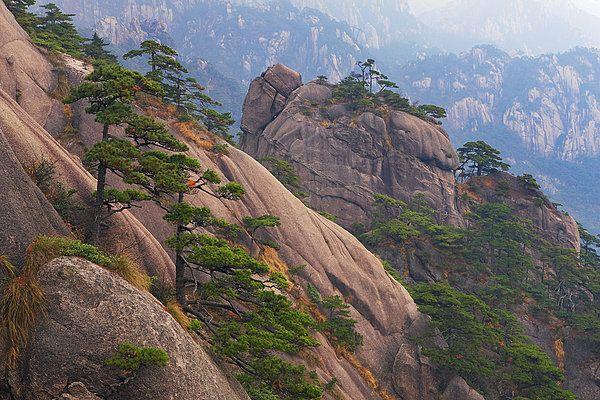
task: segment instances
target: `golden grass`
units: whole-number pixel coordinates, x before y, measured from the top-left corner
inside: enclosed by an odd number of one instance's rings
[[[555,341],[554,342],[554,351],[557,358],[558,364],[558,366],[563,372],[565,367],[564,364],[565,355],[563,339],[561,338],[560,338]]]
[[[272,271],[280,272],[285,276],[288,281],[292,282],[292,279],[287,264],[280,258],[277,250],[271,247],[266,246],[262,249],[258,258],[258,260],[268,265]]]
[[[1,291],[0,302],[0,333],[7,343],[7,352],[6,356],[9,365],[14,366],[21,352],[27,345],[29,337],[35,326],[37,317],[45,311],[45,294],[37,279],[37,275],[41,267],[57,257],[64,256],[73,256],[87,259],[117,274],[134,286],[142,290],[149,290],[151,280],[134,261],[125,255],[113,256],[108,256],[93,246],[65,237],[58,237],[40,236],[28,246],[24,266],[18,274],[16,269],[5,256],[0,256],[0,272],[8,278]]]
[[[352,366],[366,382],[379,396],[383,400],[394,400],[394,397],[391,396],[386,389],[380,387],[379,382],[370,370],[364,366],[362,364],[355,355],[346,349],[338,347],[335,352],[349,362]]]
[[[38,315],[44,312],[45,306],[45,294],[38,281],[34,272],[25,267],[18,276],[16,270],[5,256],[0,256],[0,268],[9,279],[2,288],[0,299],[0,333],[7,344],[7,351],[6,358],[9,366],[14,366],[21,352],[27,345],[30,333],[34,328]]]
[[[115,273],[128,282],[140,290],[148,291],[152,282],[149,277],[142,269],[139,265],[126,255],[109,256],[93,246],[71,238],[55,236],[40,236],[30,244],[27,250],[27,254],[25,263],[25,267],[36,274],[43,265],[56,258],[63,256],[72,256],[86,259],[106,269]]]
[[[165,307],[166,309],[171,315],[183,328],[187,330],[190,326],[191,320],[183,310],[180,304],[174,299],[167,300]]]
[[[200,126],[197,122],[193,121],[188,121],[186,122],[177,122],[173,124],[179,133],[180,133],[185,137],[192,141],[201,148],[205,150],[210,151],[214,144],[214,140],[210,139],[209,135],[211,135],[209,131]]]
[[[151,279],[136,262],[134,262],[128,255],[123,254],[112,257],[113,261],[104,267],[115,273],[138,289],[145,291],[150,291]]]

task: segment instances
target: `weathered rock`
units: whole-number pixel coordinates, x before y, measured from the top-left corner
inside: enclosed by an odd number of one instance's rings
[[[172,399],[239,400],[248,398],[239,388],[224,378],[224,374],[207,353],[169,314],[160,303],[149,294],[138,290],[114,274],[82,259],[62,257],[48,263],[39,273],[40,282],[46,293],[47,313],[36,326],[29,347],[22,358],[27,361],[18,366],[19,383],[13,383],[13,389],[21,393],[22,399],[49,400],[63,395],[64,388],[70,386],[70,395],[80,399],[90,398],[83,389],[102,397],[114,399]],[[162,348],[168,353],[170,361],[166,367],[148,367],[139,371],[129,382],[119,386],[121,372],[106,365],[105,360],[113,355],[121,343],[127,341],[137,345]],[[71,382],[80,382],[86,387],[71,388]]]
[[[485,400],[484,397],[475,390],[468,385],[463,379],[457,376],[451,380],[448,386],[444,392],[442,396],[441,400]]]
[[[245,113],[242,118],[241,125],[242,130],[246,132],[255,133],[262,131],[283,109],[287,99],[294,90],[300,86],[302,82],[300,74],[281,64],[276,64],[265,71],[262,76],[253,80],[250,86],[248,94],[245,99],[244,104],[244,109],[255,110],[251,113]]]
[[[302,80],[301,75],[297,72],[282,64],[276,64],[266,70],[263,76],[266,82],[270,84],[278,93],[287,98],[297,88],[302,85]]]
[[[462,219],[455,203],[455,183],[452,170],[457,166],[458,158],[445,132],[438,126],[402,112],[393,110],[386,118],[367,112],[355,114],[339,104],[331,105],[332,92],[329,86],[311,82],[295,90],[289,98],[283,111],[272,121],[261,131],[258,124],[246,130],[242,138],[242,149],[255,158],[274,157],[289,160],[297,172],[302,183],[302,190],[309,194],[307,201],[315,209],[334,214],[343,226],[348,227],[357,222],[368,222],[373,213],[373,194],[382,193],[407,201],[418,195],[424,195],[440,213],[441,220],[460,226]],[[257,112],[250,104],[258,102],[259,93],[251,87],[244,109],[244,118],[250,121],[267,114]],[[260,118],[263,123],[269,118]]]
[[[60,400],[102,400],[101,398],[91,393],[82,382],[74,382],[68,386],[60,397]]]
[[[43,234],[47,235],[56,234],[68,235],[69,231],[67,227],[43,194],[26,174],[0,128],[0,248],[0,255],[8,256],[11,261],[17,265],[22,263],[26,249],[30,242],[38,236]]]

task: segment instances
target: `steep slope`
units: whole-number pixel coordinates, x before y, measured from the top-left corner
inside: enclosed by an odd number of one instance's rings
[[[310,283],[324,295],[342,294],[351,306],[351,313],[365,341],[356,355],[339,356],[323,335],[319,337],[322,344],[310,355],[305,355],[304,361],[326,381],[337,378],[335,395],[346,399],[415,398],[434,399],[438,394],[438,386],[426,358],[421,355],[417,346],[408,339],[411,334],[426,328],[426,318],[418,312],[414,303],[402,286],[387,275],[378,259],[370,253],[349,233],[306,207],[290,193],[260,164],[240,151],[231,148],[228,155],[216,155],[210,151],[210,141],[215,141],[214,137],[201,131],[191,133],[175,120],[169,120],[176,133],[190,144],[191,154],[197,156],[205,167],[212,167],[226,179],[238,181],[245,186],[247,194],[242,202],[232,202],[199,195],[193,199],[194,204],[210,206],[218,217],[238,222],[245,216],[273,214],[281,217],[281,227],[272,230],[272,238],[280,243],[280,254],[262,253],[256,255],[279,268],[285,269],[305,265],[300,271],[296,288],[298,302],[302,302],[304,289]],[[53,164],[61,181],[66,187],[77,189],[81,200],[85,201],[93,188],[94,180],[83,168],[78,160],[45,130],[7,93],[0,91],[0,124],[9,144],[19,162],[26,165],[36,160],[41,154]],[[30,354],[32,360],[40,360],[44,357],[59,357],[64,368],[54,376],[41,369],[45,363],[35,362],[28,367],[29,381],[37,382],[36,391],[69,372],[69,362],[63,358],[77,357],[98,343],[88,338],[99,334],[95,327],[80,332],[62,330],[59,318],[77,315],[76,306],[86,302],[85,291],[75,294],[56,288],[53,292],[57,305],[68,300],[74,303],[70,314],[53,308],[47,326],[40,327]],[[173,233],[162,219],[162,215],[147,209],[137,212],[138,219],[126,212],[112,222],[113,229],[106,236],[123,245],[146,265],[148,272],[170,280],[173,268],[158,241]],[[67,341],[86,344],[77,354],[68,352],[78,348],[56,348],[56,343],[45,335],[53,329],[60,329]],[[224,379],[220,373],[205,371],[200,388],[217,396],[223,392],[206,379],[212,375],[218,384]],[[93,125],[83,124],[78,132],[76,141],[84,146],[98,134]],[[84,284],[96,274],[91,272],[77,276],[77,282]],[[61,286],[61,279],[55,279],[52,271],[46,276],[48,284]],[[82,362],[97,366],[97,360],[84,355]],[[34,67],[52,76],[43,63]],[[145,340],[146,336],[136,331],[132,339]],[[26,43],[27,38],[20,38],[32,53],[38,51]],[[157,309],[144,319],[159,318]],[[95,383],[92,377],[85,385],[91,389]],[[65,387],[48,389],[60,394]],[[137,324],[134,312],[127,319]],[[10,32],[10,25],[2,26],[2,31]],[[135,310],[136,306],[126,306],[126,310]],[[190,354],[181,357],[202,357]],[[114,332],[116,340],[123,337]],[[457,390],[455,381],[451,390]],[[151,233],[139,221],[143,221]],[[91,297],[103,297],[98,293]],[[203,396],[193,393],[194,398]]]
[[[22,168],[2,132],[0,127],[0,188],[0,204],[4,205],[0,209],[0,225],[4,228],[0,229],[0,254],[8,256],[13,263],[22,263],[23,255],[28,244],[39,235],[43,234],[48,235],[55,234],[68,235],[69,230],[60,217]]]
[[[4,5],[0,3],[0,29],[3,33],[2,38],[10,38],[0,50],[0,60],[13,60],[8,64],[0,64],[0,77],[4,77],[0,89],[0,130],[9,146],[8,151],[14,153],[21,166],[30,167],[44,160],[51,164],[55,171],[57,179],[65,188],[77,190],[76,198],[83,203],[89,203],[91,194],[94,189],[95,180],[82,166],[80,160],[62,147],[57,140],[44,129],[41,124],[51,127],[60,127],[65,119],[62,103],[51,96],[52,90],[56,85],[63,70],[54,68],[37,48],[32,45],[24,31],[20,28]],[[143,262],[151,274],[161,276],[167,280],[171,279],[172,263],[162,247],[130,213],[122,213],[109,231],[106,245],[118,253],[126,249]],[[79,228],[85,234],[88,221],[82,220]],[[4,90],[17,87],[23,88],[11,95]],[[84,124],[83,129],[94,135],[93,126]],[[6,167],[18,171],[20,165],[11,165]],[[60,111],[50,112],[58,103]],[[17,101],[25,103],[23,108]],[[8,252],[8,256],[17,256]]]
[[[493,217],[497,206],[515,221],[510,231],[490,233],[498,241],[489,246],[500,246],[521,223],[526,233],[517,251],[531,257],[532,269],[543,284],[548,277],[568,274],[558,262],[559,256],[548,256],[546,251],[561,251],[576,257],[581,248],[578,227],[574,219],[560,211],[537,187],[525,178],[502,173],[473,178],[459,186],[451,172],[455,154],[444,131],[436,125],[398,111],[382,112],[382,116],[360,111],[353,113],[331,96],[332,86],[315,81],[302,86],[298,74],[279,64],[270,68],[251,85],[244,108],[242,148],[257,158],[275,157],[287,160],[300,177],[301,188],[310,194],[303,200],[315,209],[333,214],[346,226],[365,221],[367,231],[373,222],[389,212],[394,223],[387,226],[389,230],[363,237],[372,249],[399,272],[399,276],[409,282],[432,282],[448,280],[469,294],[481,285],[494,290],[494,277],[480,272],[496,262],[485,259],[479,266],[477,252],[486,243],[480,243],[475,250],[455,242],[463,234],[450,224],[466,227],[466,243],[475,242],[481,231],[468,231],[477,225],[473,217],[481,207],[488,206]],[[599,362],[586,341],[586,332],[577,331],[570,323],[549,315],[558,311],[550,308],[538,315],[533,312],[537,287],[510,308],[519,319],[527,335],[558,364],[566,368],[566,386],[585,399],[593,399],[598,392],[594,370]],[[404,205],[388,204],[389,209],[376,207],[372,195],[380,192],[405,201]],[[595,282],[587,281],[582,284],[575,283],[581,303],[576,307],[585,307]],[[417,194],[425,198],[426,203],[412,202]],[[508,272],[509,280],[516,279],[517,271]],[[586,367],[574,368],[577,359]],[[569,348],[568,354],[561,351],[563,345]],[[381,167],[368,169],[372,163]],[[398,120],[406,122],[399,128]],[[353,227],[359,232],[365,228]],[[393,191],[395,182],[399,190]],[[401,177],[412,176],[414,180]]]
[[[94,29],[114,43],[131,47],[150,36],[168,35],[190,66],[210,62],[224,75],[246,84],[265,68],[276,61],[285,62],[311,75],[326,75],[339,80],[360,56],[360,45],[351,27],[315,9],[300,10],[287,1],[276,1],[261,5],[244,2],[227,2],[220,0],[189,0],[183,1],[161,0],[157,2],[146,0],[137,0],[124,3],[96,0],[75,1],[63,0],[56,3],[63,9],[76,15],[75,20],[79,27],[88,31]],[[205,40],[196,40],[199,36]]]
[[[418,194],[426,195],[440,211],[444,221],[460,225],[460,219],[455,202],[453,169],[458,166],[458,158],[446,133],[438,126],[400,111],[391,111],[386,115],[377,115],[371,112],[355,112],[346,108],[344,104],[332,104],[331,86],[314,82],[301,86],[299,79],[281,78],[285,82],[289,80],[294,84],[284,88],[271,77],[276,74],[293,78],[294,72],[279,65],[269,69],[252,83],[244,105],[242,149],[257,159],[272,157],[288,160],[298,173],[303,189],[308,192],[307,202],[317,210],[327,212],[337,217],[342,225],[349,227],[354,223],[365,223],[374,210],[372,203],[373,195],[380,193],[408,201]]]

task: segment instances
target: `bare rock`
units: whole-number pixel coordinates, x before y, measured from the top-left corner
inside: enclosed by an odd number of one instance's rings
[[[17,265],[22,263],[27,246],[39,235],[47,235],[58,234],[65,235],[69,234],[69,230],[52,206],[26,173],[22,167],[0,128],[0,227],[0,255],[8,256],[11,261]]]
[[[18,389],[22,399],[49,400],[63,395],[65,386],[69,388],[68,394],[78,399],[92,400],[91,392],[102,398],[121,399],[141,398],[158,400],[169,399],[240,400],[248,398],[240,388],[228,381],[224,374],[207,353],[165,310],[163,306],[148,293],[140,291],[110,272],[82,259],[64,257],[56,259],[43,267],[39,274],[40,282],[46,293],[47,312],[36,327],[29,346],[18,369],[19,381]],[[170,361],[166,367],[146,367],[127,383],[119,385],[121,372],[106,365],[105,360],[113,355],[121,343],[126,341],[139,345],[162,348],[168,353]],[[80,382],[84,387],[78,384],[74,388],[72,382]]]
[[[269,83],[278,93],[287,98],[297,88],[302,85],[302,79],[300,73],[297,72],[282,64],[277,64],[268,68],[262,75],[267,83]]]
[[[254,133],[258,133],[280,113],[283,109],[287,99],[293,91],[299,87],[302,83],[300,74],[281,64],[276,64],[265,71],[262,76],[257,78],[252,81],[247,95],[244,102],[243,109],[252,111],[243,115],[241,123],[241,127],[244,132]]]
[[[84,384],[80,382],[74,382],[68,386],[65,391],[61,396],[59,400],[102,400],[101,398],[90,392]]]
[[[441,400],[485,400],[484,397],[475,390],[468,385],[461,377],[455,376],[450,382],[443,394]]]

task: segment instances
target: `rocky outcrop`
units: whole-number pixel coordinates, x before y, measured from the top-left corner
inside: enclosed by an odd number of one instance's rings
[[[37,323],[27,350],[23,355],[24,363],[18,365],[16,376],[11,383],[11,389],[23,399],[48,400],[57,398],[87,400],[99,397],[109,399],[176,399],[236,400],[249,399],[241,389],[224,378],[224,374],[207,353],[169,314],[154,297],[133,287],[114,274],[82,259],[70,258],[58,258],[43,267],[39,273],[39,281],[46,294],[46,312]],[[138,346],[163,348],[170,358],[167,367],[150,367],[142,369],[126,383],[122,382],[121,372],[106,365],[106,359],[112,356],[122,342],[130,342]]]
[[[476,189],[474,195],[479,201],[490,202],[507,202],[521,218],[531,221],[539,234],[551,243],[562,247],[574,249],[577,253],[580,249],[580,238],[579,231],[576,221],[570,216],[559,210],[556,205],[551,202],[541,190],[526,185],[513,175],[502,172],[482,177],[472,177],[466,186]]]
[[[244,113],[241,122],[241,129],[245,132],[255,134],[260,133],[283,109],[290,94],[302,84],[302,79],[300,74],[281,64],[277,64],[274,66],[270,67],[259,77],[253,80],[250,86],[249,94],[245,97],[243,109],[253,110],[253,112]]]
[[[368,221],[373,212],[373,195],[377,193],[385,194],[407,201],[418,195],[424,195],[440,213],[440,218],[447,223],[460,224],[460,216],[454,203],[455,184],[452,170],[457,166],[458,158],[445,132],[438,126],[403,112],[391,110],[388,115],[380,116],[370,112],[352,112],[342,104],[332,104],[332,91],[329,85],[312,82],[298,88],[288,98],[283,109],[278,115],[252,106],[259,103],[270,104],[275,97],[263,91],[262,77],[250,86],[244,109],[244,121],[275,119],[263,129],[257,129],[261,124],[246,125],[241,143],[242,149],[255,158],[275,157],[288,160],[299,175],[303,190],[308,192],[307,202],[315,209],[333,214],[343,226],[349,227],[355,223]],[[287,71],[283,66],[270,68],[271,74]]]
[[[483,396],[469,386],[463,379],[459,377],[455,377],[450,383],[442,395],[441,400],[485,400]]]

